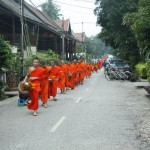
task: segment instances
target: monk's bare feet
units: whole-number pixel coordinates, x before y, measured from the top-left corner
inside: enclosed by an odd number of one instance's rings
[[[44,106],[44,108],[47,108],[47,103],[45,101]]]
[[[33,116],[37,116],[37,111],[34,111],[33,114]]]
[[[53,100],[56,101],[58,100],[54,97]]]

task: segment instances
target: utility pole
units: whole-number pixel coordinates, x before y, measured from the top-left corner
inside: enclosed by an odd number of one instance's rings
[[[65,58],[65,54],[64,45],[64,36],[65,38],[64,31],[64,16],[62,19],[62,30],[63,28],[62,35],[62,60],[66,59]]]
[[[21,0],[21,15],[20,19],[21,23],[21,53],[22,67],[22,76],[24,73],[23,65],[24,61],[24,22],[23,17],[24,19],[24,0]]]
[[[82,52],[84,52],[84,48],[83,39],[83,21],[82,23]]]
[[[85,60],[86,62],[86,46],[84,41],[83,40],[84,36],[83,27],[83,21],[82,23],[82,52],[84,52],[85,54]]]

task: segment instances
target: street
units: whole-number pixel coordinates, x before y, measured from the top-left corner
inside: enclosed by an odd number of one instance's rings
[[[68,90],[66,94],[62,94],[58,91],[57,102],[51,101],[48,102],[48,108],[44,108],[40,105],[38,112],[38,116],[32,116],[32,111],[30,111],[25,107],[18,107],[17,102],[17,96],[4,101],[0,102],[0,150],[142,150],[150,150],[150,102],[148,96],[143,88],[137,88],[134,83],[126,81],[123,82],[119,81],[107,81],[104,76],[102,69],[98,73],[94,73],[91,77],[85,80],[83,85],[77,86],[75,90]]]

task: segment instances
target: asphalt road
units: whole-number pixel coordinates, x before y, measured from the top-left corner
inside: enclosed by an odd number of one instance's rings
[[[150,114],[150,102],[148,97],[143,89],[137,89],[134,83],[129,82],[111,81],[106,80],[101,69],[98,73],[94,73],[91,78],[86,79],[83,85],[78,86],[75,90],[68,90],[67,93],[62,95],[59,90],[57,102],[51,101],[48,102],[48,108],[44,108],[40,105],[38,112],[38,116],[34,117],[31,112],[25,107],[18,107],[17,104],[17,97],[16,97],[0,102],[0,150],[142,150],[150,150],[149,142]]]

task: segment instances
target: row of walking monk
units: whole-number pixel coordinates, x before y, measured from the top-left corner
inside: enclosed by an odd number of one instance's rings
[[[55,61],[51,61],[49,66],[45,65],[45,63],[41,61],[37,58],[34,58],[31,67],[29,67],[27,75],[21,83],[25,85],[25,83],[29,83],[30,86],[29,91],[29,100],[30,100],[27,105],[28,109],[33,110],[33,116],[37,116],[37,112],[39,105],[38,99],[40,98],[44,107],[47,108],[47,103],[51,96],[52,100],[56,101],[58,99],[56,98],[57,92],[57,88],[59,88],[61,92],[61,94],[65,94],[67,88],[75,89],[76,85],[82,85],[84,81],[84,79],[90,77],[94,71],[98,71],[102,66],[102,60],[100,60],[96,63],[87,63],[83,60],[66,63],[62,60],[59,65],[56,65]]]

